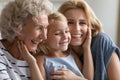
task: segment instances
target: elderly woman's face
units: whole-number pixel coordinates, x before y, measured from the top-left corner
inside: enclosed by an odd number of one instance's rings
[[[46,34],[47,34],[48,19],[48,16],[46,15],[41,15],[41,16],[37,18],[34,20],[31,18],[28,19],[26,23],[23,27],[22,31],[20,33],[22,34],[18,36],[19,39],[23,41],[26,46],[27,46],[28,50],[32,52],[36,50],[39,43],[43,41],[43,40],[47,38]]]
[[[86,16],[84,11],[80,9],[72,9],[67,11],[66,11],[64,15],[65,15],[68,20],[68,24],[70,29],[71,37],[71,43],[70,44],[74,46],[77,46],[82,45],[85,39],[87,34],[88,27],[87,23],[88,24]]]

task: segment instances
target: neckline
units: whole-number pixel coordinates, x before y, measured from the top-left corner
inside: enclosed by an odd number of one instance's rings
[[[12,60],[17,61],[25,62],[25,60],[22,60],[15,58],[10,54],[1,41],[0,42],[0,46],[1,44],[0,48],[5,51],[4,55],[5,54],[11,58]]]
[[[71,56],[71,54],[66,55],[68,56],[62,57],[49,57],[45,56],[45,58],[52,59],[62,59],[67,58]]]

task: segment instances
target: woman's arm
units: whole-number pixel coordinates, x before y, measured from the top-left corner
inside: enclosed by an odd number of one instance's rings
[[[46,80],[46,74],[44,66],[44,56],[37,54],[39,55],[35,55],[35,57],[37,61],[38,66],[40,71],[41,72],[44,79],[45,80]]]
[[[86,78],[89,80],[93,80],[94,76],[94,70],[93,61],[91,53],[91,50],[89,49],[85,49],[84,52],[84,61],[83,59],[84,63],[83,61],[83,66],[82,70],[85,77]]]
[[[44,80],[41,73],[36,60],[34,56],[30,54],[28,50],[27,49],[27,48],[23,43],[22,41],[18,41],[18,47],[22,56],[28,63],[30,70],[31,80]]]
[[[85,41],[83,45],[83,50],[84,54],[83,52],[84,60],[83,59],[84,63],[83,61],[83,66],[82,70],[85,77],[86,78],[89,80],[93,80],[94,76],[94,68],[92,55],[90,47],[91,47],[91,30],[92,29],[88,28],[88,33]]]
[[[31,80],[44,80],[40,71],[38,65],[36,61],[32,61],[34,62],[29,63],[30,68]]]
[[[113,52],[109,63],[108,66],[107,70],[108,78],[110,80],[120,80],[120,61],[116,52]]]

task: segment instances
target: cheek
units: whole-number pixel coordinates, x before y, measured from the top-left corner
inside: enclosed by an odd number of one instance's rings
[[[69,42],[70,44],[71,38],[71,34],[68,35]]]
[[[73,32],[74,32],[74,28],[70,27],[69,26],[70,33]]]
[[[19,35],[17,35],[18,40],[24,40],[24,36],[21,34]]]
[[[85,34],[87,34],[88,30],[88,29],[87,25],[86,27],[83,27],[82,30],[84,33]]]
[[[57,43],[53,41],[47,41],[47,46],[52,49],[53,48],[57,47],[56,46],[55,44]]]

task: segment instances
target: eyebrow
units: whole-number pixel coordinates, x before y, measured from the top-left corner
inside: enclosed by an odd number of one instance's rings
[[[79,19],[79,21],[88,21],[85,19]],[[74,21],[74,19],[66,19],[70,21]]]

